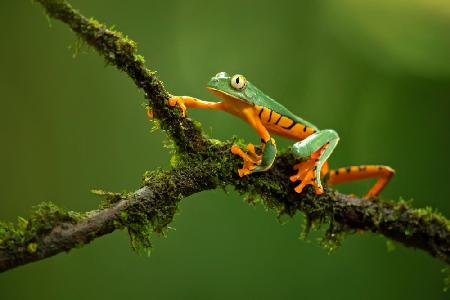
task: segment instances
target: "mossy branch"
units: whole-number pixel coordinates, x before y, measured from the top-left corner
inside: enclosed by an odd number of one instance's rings
[[[309,224],[329,226],[323,241],[326,246],[333,248],[338,245],[343,235],[362,230],[381,234],[404,245],[424,250],[450,264],[450,223],[443,217],[427,209],[413,209],[406,202],[394,203],[375,199],[365,200],[339,193],[330,189],[324,195],[317,197],[311,189],[300,195],[294,192],[286,171],[290,168],[295,159],[288,153],[282,154],[269,172],[258,174],[242,179],[234,174],[239,162],[229,151],[230,144],[222,143],[211,146],[209,158],[203,159],[192,159],[178,156],[180,163],[169,171],[157,171],[146,174],[143,187],[133,193],[123,194],[96,192],[107,197],[101,208],[82,215],[71,212],[65,212],[54,206],[46,204],[40,207],[29,220],[21,219],[19,226],[3,225],[0,229],[0,272],[14,267],[54,255],[88,243],[94,239],[121,228],[127,228],[130,234],[133,248],[146,250],[150,249],[150,236],[152,232],[161,233],[172,220],[180,200],[194,193],[231,185],[244,195],[259,195],[266,207],[274,209],[281,215],[285,214],[291,216],[300,211],[306,215],[308,222],[305,231],[309,228]]]
[[[406,246],[421,249],[450,265],[450,221],[430,209],[415,209],[403,201],[397,203],[375,199],[364,200],[356,197],[339,193],[329,188],[319,197],[309,187],[300,195],[294,192],[288,177],[295,159],[289,152],[279,155],[274,165],[269,172],[254,174],[245,178],[239,178],[236,173],[240,160],[230,153],[230,143],[211,140],[205,137],[200,128],[189,119],[181,117],[177,110],[167,108],[166,102],[169,95],[153,71],[146,68],[142,57],[136,53],[136,44],[121,33],[109,29],[94,19],[87,19],[63,0],[38,0],[45,8],[50,17],[63,21],[112,65],[125,72],[145,93],[157,119],[175,145],[175,152],[171,171],[156,171],[146,174],[143,187],[133,193],[119,194],[96,191],[106,197],[100,209],[83,214],[67,212],[49,203],[40,205],[29,219],[20,218],[17,225],[0,223],[0,272],[87,244],[94,239],[120,228],[128,228],[133,249],[150,250],[150,236],[152,232],[162,232],[172,220],[180,200],[194,193],[221,187],[233,186],[237,191],[247,195],[250,202],[259,197],[267,207],[274,209],[281,215],[285,214],[291,216],[300,211],[306,215],[305,233],[313,225],[327,225],[327,230],[322,243],[332,249],[337,246],[344,235],[362,230],[381,234]]]

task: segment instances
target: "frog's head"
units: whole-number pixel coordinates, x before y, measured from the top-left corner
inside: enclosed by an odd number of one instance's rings
[[[224,72],[220,72],[210,79],[206,87],[214,94],[224,99],[225,101],[229,97],[246,102],[252,104],[256,94],[256,88],[249,82],[246,79],[243,75],[238,74],[231,76]]]

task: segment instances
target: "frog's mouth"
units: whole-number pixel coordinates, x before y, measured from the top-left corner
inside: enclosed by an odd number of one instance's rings
[[[229,100],[236,100],[240,101],[245,102],[245,101],[235,96],[218,89],[211,87],[208,86],[207,89],[216,96],[220,97],[221,98],[226,101]]]

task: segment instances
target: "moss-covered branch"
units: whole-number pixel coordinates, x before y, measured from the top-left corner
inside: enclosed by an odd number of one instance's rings
[[[276,210],[279,214],[292,216],[299,211],[305,214],[307,221],[306,230],[312,225],[328,226],[323,241],[324,245],[334,248],[346,234],[362,230],[381,234],[406,246],[422,249],[450,264],[450,223],[444,217],[427,209],[414,209],[404,202],[396,203],[383,201],[376,199],[365,200],[339,193],[330,189],[323,195],[318,198],[310,188],[300,195],[294,192],[286,171],[292,165],[294,158],[289,154],[282,154],[270,171],[242,179],[234,174],[239,162],[229,151],[230,144],[217,144],[210,147],[210,155],[206,158],[177,157],[179,162],[171,171],[157,171],[146,174],[143,187],[134,193],[126,194],[102,193],[106,198],[101,209],[81,215],[71,212],[65,212],[52,205],[47,204],[40,206],[29,220],[21,219],[17,226],[3,224],[0,228],[0,271],[45,258],[88,243],[96,238],[120,228],[127,228],[130,234],[132,246],[135,250],[150,250],[150,237],[152,232],[161,232],[172,220],[180,200],[194,193],[226,186],[234,186],[239,192],[261,199],[265,206]]]
[[[270,172],[254,174],[245,178],[239,178],[236,173],[240,160],[230,153],[230,143],[210,140],[203,135],[201,129],[189,119],[182,118],[176,109],[168,109],[166,103],[169,95],[154,73],[145,67],[143,58],[136,53],[136,44],[121,33],[111,30],[93,19],[87,19],[63,0],[38,0],[45,8],[49,15],[65,23],[110,63],[126,73],[145,93],[157,119],[176,146],[171,171],[157,171],[146,174],[143,187],[134,193],[120,194],[98,192],[106,198],[100,209],[82,214],[65,211],[51,204],[41,204],[29,219],[20,218],[17,225],[0,223],[0,272],[78,247],[118,228],[128,228],[133,248],[148,250],[150,246],[150,236],[152,232],[161,232],[172,220],[179,201],[191,194],[220,187],[232,186],[241,193],[248,195],[249,202],[260,198],[266,206],[275,210],[281,215],[285,214],[291,216],[300,211],[306,215],[305,232],[313,225],[326,225],[328,229],[323,240],[324,244],[331,247],[336,246],[345,234],[361,230],[381,234],[406,246],[421,249],[450,264],[450,222],[441,215],[428,209],[414,209],[404,202],[395,203],[376,199],[364,200],[337,192],[328,188],[323,195],[317,197],[309,187],[300,195],[295,193],[288,177],[295,160],[291,153],[280,154]]]
[[[179,200],[194,193],[213,188],[217,185],[210,176],[204,171],[184,165],[169,172],[161,171],[146,174],[143,187],[133,193],[125,194],[118,194],[99,191],[94,192],[105,197],[100,209],[83,214],[68,212],[50,203],[44,203],[38,206],[29,219],[19,218],[18,225],[0,223],[0,272],[31,262],[55,255],[63,251],[68,251],[73,248],[82,246],[99,237],[112,232],[116,229],[126,227],[129,232],[133,249],[149,251],[151,247],[150,240],[152,232],[161,233],[167,225],[171,222],[176,211]]]

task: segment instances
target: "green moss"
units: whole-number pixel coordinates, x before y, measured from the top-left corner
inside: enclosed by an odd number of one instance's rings
[[[151,186],[150,191],[160,191],[154,194],[151,201],[148,202],[143,199],[132,199],[139,196],[135,194],[127,194],[126,199],[134,204],[128,206],[126,210],[121,212],[119,218],[114,222],[115,228],[126,228],[129,234],[132,249],[138,253],[150,255],[152,246],[151,239],[153,233],[162,234],[172,220],[178,209],[178,203],[182,197],[176,192],[176,184],[170,176],[168,171],[157,170],[155,171],[147,171],[143,176],[143,182],[144,186]],[[114,193],[107,193],[101,190],[100,195],[110,195],[115,197],[120,196]],[[121,193],[120,197],[124,197]]]
[[[141,55],[135,55],[134,60],[135,58],[135,62],[136,62],[143,65],[144,63],[145,65],[145,58]],[[131,42],[133,42],[132,40]]]
[[[147,185],[151,183],[153,184],[157,182],[161,182],[164,181],[167,175],[166,176],[165,172],[160,168],[157,169],[152,171],[146,171],[143,175],[143,181],[144,185]]]
[[[299,238],[301,240],[306,241],[312,227],[312,223],[311,219],[307,216],[304,216],[302,226],[301,225],[302,230],[300,231]]]
[[[246,203],[251,205],[254,206],[259,203],[261,203],[262,200],[258,193],[256,191],[252,191],[244,195],[244,200]]]
[[[151,253],[152,245],[151,239],[153,232],[158,233],[162,233],[169,223],[172,221],[177,209],[177,205],[169,205],[161,207],[157,207],[150,210],[141,210],[141,205],[129,208],[126,212],[122,212],[118,221],[117,221],[120,227],[125,227],[129,233],[131,246],[134,251],[138,253],[143,253],[148,255]]]
[[[320,245],[330,253],[336,251],[340,246],[344,238],[345,232],[339,232],[337,233],[333,233],[325,235],[324,237],[320,239]]]
[[[27,247],[27,251],[31,253],[35,253],[38,247],[39,246],[35,243],[29,243]]]
[[[386,247],[388,253],[389,251],[389,253],[394,251],[396,250],[396,246],[394,242],[395,241],[393,241],[389,239],[387,239],[386,242]]]
[[[172,155],[170,159],[170,164],[172,168],[173,166],[173,168],[178,166],[179,165],[183,162],[183,157],[185,156],[176,153]]]
[[[145,212],[132,211],[130,212],[122,212],[120,216],[120,220],[121,224],[127,228],[130,238],[131,247],[135,252],[140,253],[144,253],[150,256],[152,246],[151,238],[153,231],[152,224]]]
[[[126,199],[131,194],[128,192],[124,191],[120,193],[113,192],[109,192],[99,189],[94,189],[90,191],[92,193],[99,196],[103,197],[105,199],[100,203],[99,208],[101,209],[105,208],[110,207],[115,203],[116,203],[121,200]]]
[[[29,218],[27,219],[20,217],[19,216],[16,224],[0,222],[0,249],[16,249],[21,247],[26,248],[28,252],[33,253],[38,250],[39,237],[49,232],[57,226],[63,223],[75,223],[79,222],[85,218],[84,214],[79,213],[62,209],[50,202],[44,202],[35,207],[33,212]]]
[[[77,58],[79,54],[83,52],[83,49],[90,49],[86,47],[85,48],[86,44],[85,41],[78,36],[72,45],[69,46],[69,48],[73,53],[72,52],[72,57],[73,59]]]
[[[450,267],[446,266],[448,267],[443,268],[441,271],[444,275],[443,284],[443,291],[446,292],[450,289]]]

